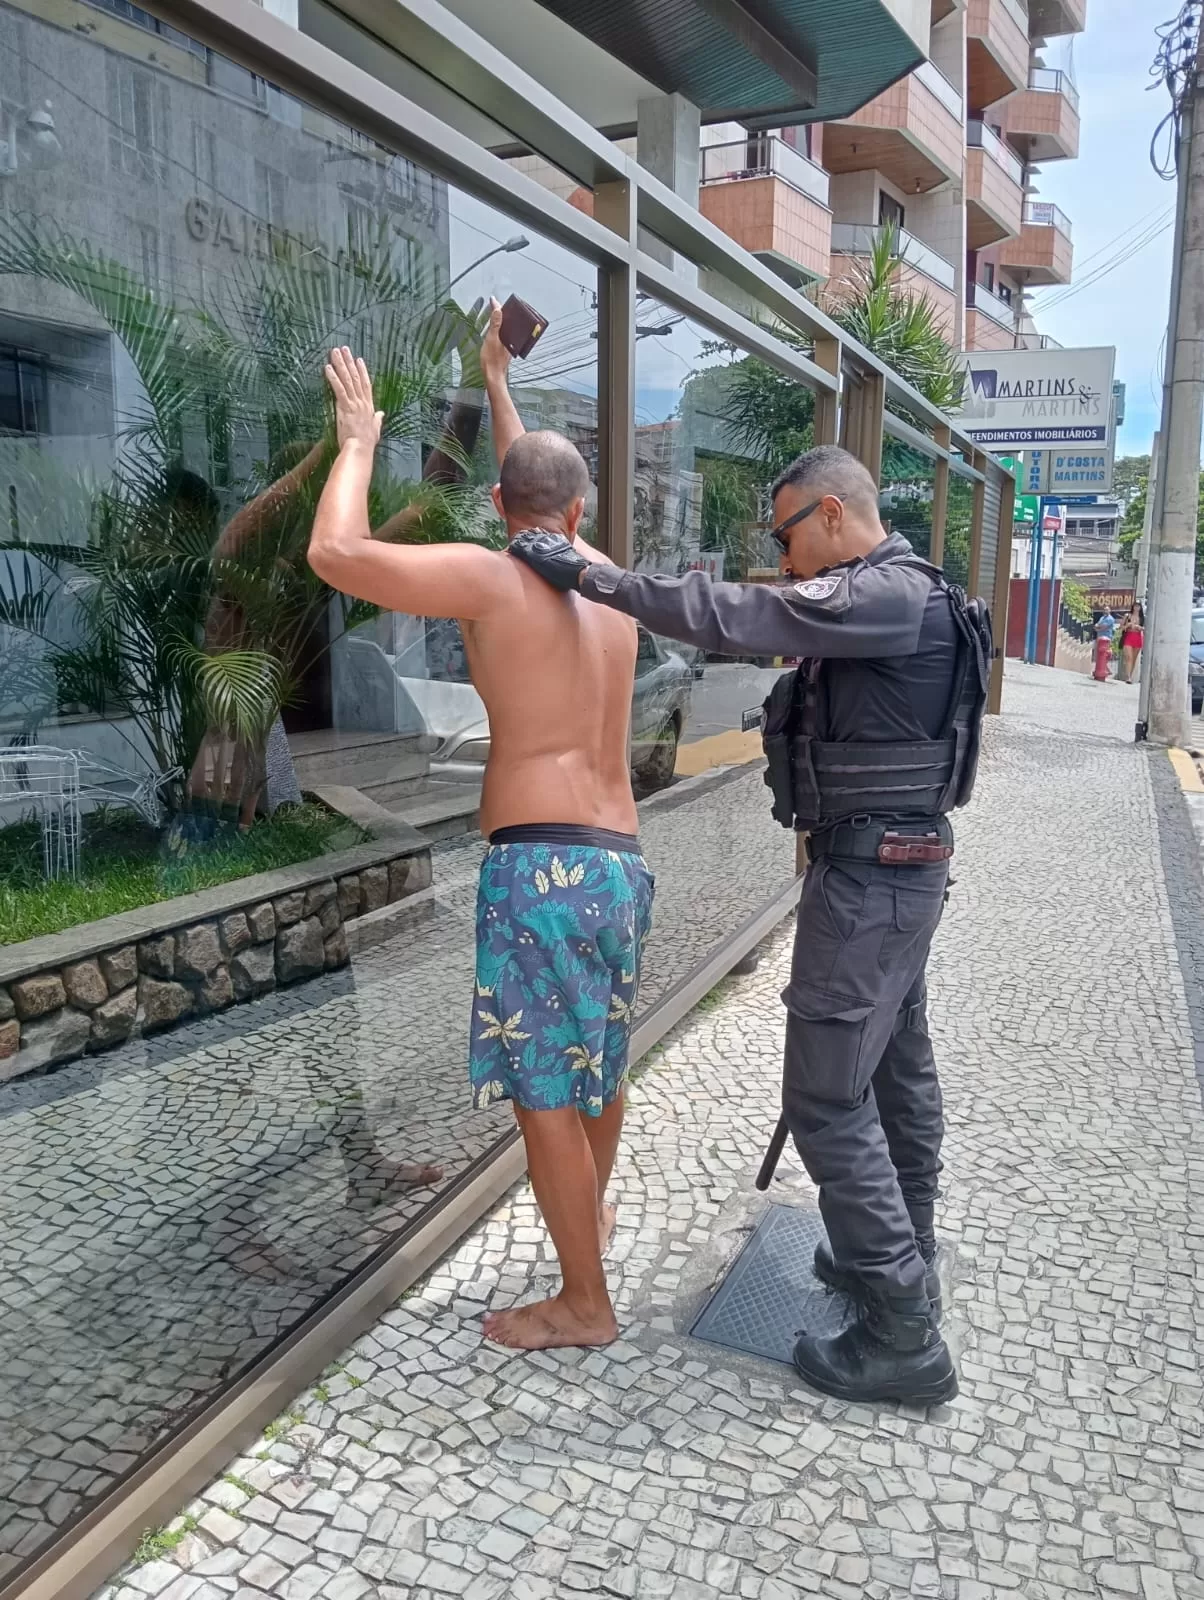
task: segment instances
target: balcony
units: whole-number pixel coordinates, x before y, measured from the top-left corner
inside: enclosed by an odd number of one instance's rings
[[[991,128],[978,119],[968,119],[966,127],[967,150],[965,182],[967,249],[980,250],[1019,234],[1022,224],[1024,171],[1022,163]]]
[[[967,308],[965,345],[968,350],[979,350],[1012,348],[1015,340],[1015,307],[982,283],[972,282],[966,285],[966,300]]]
[[[699,208],[707,219],[793,283],[827,279],[829,268],[831,227],[827,172],[779,137],[753,135],[747,140],[702,148]]]
[[[1024,87],[1028,82],[1030,54],[1028,17],[1020,0],[967,0],[967,88],[969,103],[973,108],[987,106]]]
[[[949,338],[956,328],[956,295],[957,273],[954,265],[929,246],[900,228],[897,232],[897,248],[901,259],[898,275],[899,286],[917,296],[926,296],[937,310],[941,330]],[[833,280],[852,280],[855,259],[869,254],[879,231],[875,226],[864,224],[834,223],[831,229],[831,272]]]
[[[1022,276],[1027,285],[1042,286],[1070,283],[1073,257],[1070,222],[1057,206],[1047,202],[1029,201],[1024,205],[1023,224],[1019,236],[1003,245],[999,259],[1000,265]]]
[[[1005,134],[1012,142],[1023,148],[1030,163],[1043,163],[1051,160],[1076,158],[1079,150],[1080,117],[1078,91],[1065,72],[1047,68],[1033,68],[1029,74],[1027,88],[1009,97],[997,110]]]
[[[926,62],[845,120],[824,125],[823,162],[830,173],[844,173],[876,170],[906,193],[926,192],[949,180],[959,181],[963,168],[964,135],[961,94],[930,62]]]
[[[1086,19],[1086,0],[1028,0],[1028,7],[1031,36],[1035,38],[1050,38],[1084,31]]]

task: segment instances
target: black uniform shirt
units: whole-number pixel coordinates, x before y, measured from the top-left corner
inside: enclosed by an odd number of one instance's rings
[[[715,582],[698,570],[676,578],[631,573],[613,566],[593,565],[581,579],[581,594],[633,617],[653,631],[719,655],[784,655],[821,659],[831,664],[821,676],[820,737],[834,741],[886,741],[938,737],[949,708],[958,637],[949,602],[922,568],[887,561],[911,550],[906,540],[894,533],[867,555],[826,570],[812,579],[775,586]]]

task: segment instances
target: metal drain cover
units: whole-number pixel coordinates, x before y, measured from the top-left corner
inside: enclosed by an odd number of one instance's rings
[[[693,1337],[729,1349],[790,1364],[795,1340],[802,1329],[821,1336],[836,1335],[852,1318],[852,1308],[847,1297],[827,1291],[814,1275],[813,1258],[816,1245],[827,1237],[817,1210],[771,1205],[690,1330]]]

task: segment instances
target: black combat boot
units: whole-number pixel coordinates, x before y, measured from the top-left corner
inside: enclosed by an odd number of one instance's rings
[[[799,1336],[794,1349],[793,1364],[807,1383],[822,1393],[854,1402],[897,1401],[930,1407],[950,1401],[958,1394],[958,1380],[951,1358],[926,1298],[892,1300],[863,1289],[858,1298],[858,1313],[854,1322],[834,1337]]]
[[[816,1247],[814,1255],[814,1271],[817,1278],[830,1289],[857,1299],[867,1287],[855,1272],[841,1268],[836,1262],[826,1241],[821,1241]],[[929,1242],[917,1240],[917,1245],[926,1267],[925,1291],[938,1324],[942,1314],[942,1293],[935,1261],[935,1239]]]

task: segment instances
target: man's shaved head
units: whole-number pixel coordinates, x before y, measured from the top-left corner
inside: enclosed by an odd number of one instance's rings
[[[586,497],[590,486],[586,464],[575,446],[565,436],[550,430],[525,433],[516,439],[505,455],[500,474],[500,499],[505,516],[510,520],[561,518]]]
[[[808,499],[830,495],[838,497],[856,516],[878,518],[878,489],[870,473],[856,457],[840,447],[828,445],[817,447],[801,455],[783,471],[774,484],[771,493],[776,497],[782,489],[789,487],[804,491]]]

